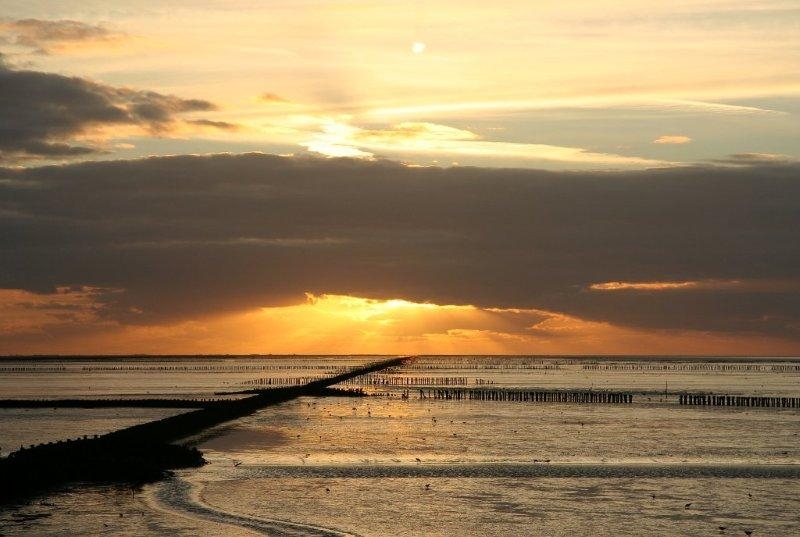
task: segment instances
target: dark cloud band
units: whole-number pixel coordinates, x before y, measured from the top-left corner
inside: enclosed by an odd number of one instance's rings
[[[732,291],[725,286],[700,286],[675,292],[646,290],[600,292],[590,287],[598,282],[789,281],[798,280],[800,212],[800,165],[792,163],[730,167],[691,167],[628,172],[549,172],[530,170],[464,168],[409,168],[393,162],[302,158],[250,154],[169,157],[0,171],[0,288],[19,288],[44,292],[62,284],[126,290],[109,298],[105,314],[126,322],[156,322],[303,300],[305,291],[454,304],[545,309],[629,326],[769,334],[800,339],[800,297],[796,286],[786,285],[778,292],[762,284]]]

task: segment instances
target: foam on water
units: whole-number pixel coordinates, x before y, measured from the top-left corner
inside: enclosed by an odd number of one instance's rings
[[[242,515],[229,511],[216,509],[204,503],[198,486],[189,480],[178,478],[172,478],[149,488],[149,501],[157,503],[162,507],[181,515],[187,515],[196,519],[207,520],[217,524],[234,526],[266,535],[278,535],[290,537],[346,537],[352,534],[306,524],[268,518]]]

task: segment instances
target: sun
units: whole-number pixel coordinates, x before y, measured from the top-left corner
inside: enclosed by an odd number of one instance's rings
[[[412,45],[411,49],[414,54],[421,54],[425,51],[427,47],[425,43],[421,42],[414,42]]]

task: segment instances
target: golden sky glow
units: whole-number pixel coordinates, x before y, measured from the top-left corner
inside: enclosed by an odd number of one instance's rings
[[[70,0],[26,2],[0,1],[0,352],[424,353],[670,353],[787,352],[800,349],[797,180],[800,157],[800,9],[796,0],[628,0],[375,2],[350,0]]]
[[[177,6],[143,0],[128,2],[7,3],[0,32],[6,36],[5,59],[112,84],[211,100],[219,109],[203,119],[236,125],[236,129],[182,128],[159,133],[175,140],[158,151],[145,133],[116,128],[101,131],[113,158],[159,152],[255,149],[281,153],[309,151],[329,156],[391,157],[417,164],[452,163],[568,168],[634,168],[718,158],[751,150],[747,128],[759,128],[766,153],[800,155],[786,137],[798,135],[789,116],[800,93],[796,31],[799,14],[791,0],[683,0],[659,6],[640,0],[543,2],[354,2],[337,0],[291,3],[242,0],[184,2]],[[419,135],[398,145],[395,133],[403,124],[435,124],[440,129],[470,132],[470,138]]]
[[[45,297],[19,291],[0,291],[0,312],[6,320],[0,328],[8,335],[19,336],[18,346],[7,346],[6,353],[195,353],[246,354],[269,348],[270,353],[327,354],[607,354],[791,354],[799,351],[796,343],[775,338],[753,338],[685,330],[636,330],[542,310],[483,308],[467,305],[440,305],[395,299],[381,300],[339,295],[307,295],[303,303],[158,326],[124,326],[101,319],[92,289],[70,290],[62,289],[56,295]],[[70,332],[55,340],[45,335],[68,327]]]

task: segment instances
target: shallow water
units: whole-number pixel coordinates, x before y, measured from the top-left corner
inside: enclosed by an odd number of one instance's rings
[[[36,444],[103,434],[116,430],[174,415],[186,411],[182,409],[119,408],[84,409],[70,408],[33,408],[31,409],[0,409],[0,437],[2,441],[0,448],[0,456],[5,456],[22,446]]]
[[[633,405],[620,405],[421,400],[411,386],[408,400],[399,396],[407,386],[367,385],[370,390],[390,396],[353,398],[300,398],[216,428],[195,439],[210,464],[138,490],[83,488],[47,496],[43,502],[0,512],[1,532],[8,535],[114,534],[119,535],[477,535],[720,535],[720,525],[730,535],[800,535],[800,409],[692,408],[675,404],[673,390],[702,388],[720,393],[762,393],[792,395],[800,389],[800,376],[781,362],[760,362],[730,370],[676,367],[674,360],[662,363],[673,370],[653,371],[653,358],[630,369],[625,362],[593,371],[594,362],[455,358],[427,358],[388,376],[416,378],[466,377],[466,385],[499,386],[577,388],[611,386],[636,392]],[[310,369],[308,360],[284,358],[270,365],[301,363],[302,369],[265,369],[256,373],[222,369],[193,380],[191,372],[123,372],[133,386],[128,391],[169,391],[168,385],[191,386],[187,393],[209,394],[221,387],[238,387],[253,377],[303,376],[330,366],[330,357]],[[69,409],[69,421],[89,428],[101,422],[96,412]],[[0,435],[9,431],[9,421],[0,414]],[[47,435],[58,435],[58,424],[50,421]],[[19,514],[48,515],[28,521]],[[42,424],[31,420],[33,435]],[[667,396],[658,390],[669,384]],[[559,368],[536,368],[545,363]]]

